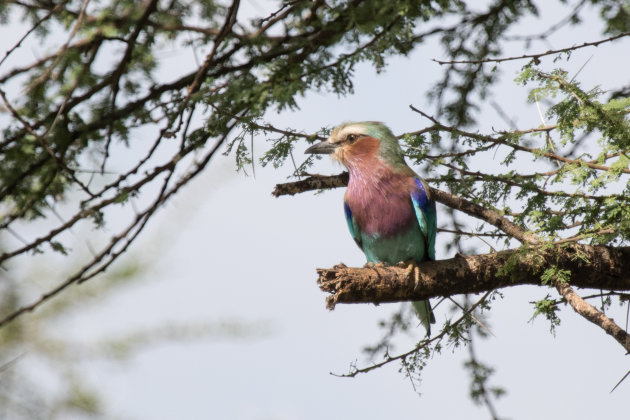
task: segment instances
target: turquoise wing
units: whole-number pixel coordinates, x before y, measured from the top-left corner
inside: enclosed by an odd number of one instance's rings
[[[416,216],[421,230],[425,238],[425,248],[427,251],[426,259],[435,260],[435,241],[437,225],[437,219],[435,202],[430,196],[430,190],[427,184],[422,180],[418,178],[414,178],[416,187],[411,193],[411,197]]]

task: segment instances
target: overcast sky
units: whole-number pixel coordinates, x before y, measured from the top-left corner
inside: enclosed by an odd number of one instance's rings
[[[379,340],[378,320],[387,318],[399,305],[340,305],[332,312],[325,310],[324,295],[316,286],[315,267],[328,267],[342,261],[349,266],[363,265],[365,258],[349,235],[342,211],[343,189],[278,198],[270,196],[275,183],[284,182],[291,168],[276,170],[257,167],[255,178],[236,173],[232,157],[217,156],[211,165],[157,215],[127,258],[151,261],[142,281],[73,314],[58,327],[60,334],[84,340],[99,340],[145,327],[182,322],[239,322],[254,329],[240,338],[221,333],[195,342],[172,343],[144,350],[123,364],[86,360],[79,363],[89,382],[101,391],[106,403],[104,418],[159,419],[311,420],[361,418],[488,419],[487,411],[468,399],[469,379],[462,365],[468,354],[465,349],[447,350],[428,364],[417,393],[395,364],[353,379],[337,378],[328,372],[347,373],[351,362],[367,363],[360,349]],[[630,367],[621,347],[603,332],[566,308],[561,311],[562,324],[553,338],[544,319],[529,323],[533,310],[530,302],[544,297],[548,290],[532,287],[504,289],[504,299],[495,303],[489,323],[495,336],[477,344],[478,357],[498,370],[491,383],[505,387],[508,393],[495,404],[500,415],[514,419],[549,418],[585,419],[626,417],[630,381],[610,395],[609,391]],[[390,59],[385,74],[376,75],[369,66],[361,66],[355,78],[355,95],[341,98],[329,94],[311,93],[299,101],[300,111],[267,114],[267,122],[308,132],[352,120],[383,120],[397,134],[429,125],[408,109],[409,103],[431,111],[424,94],[432,86],[442,69],[430,59],[442,57],[440,48],[431,42],[414,50],[410,57]],[[586,85],[616,86],[626,81],[630,58],[619,45],[606,45],[574,53],[571,68],[575,71],[593,55],[578,77]],[[505,80],[492,97],[523,129],[541,124],[535,107],[525,105],[528,90],[511,82],[522,62],[502,66]],[[601,35],[597,16],[586,25],[551,41],[551,45],[535,44],[533,52],[594,40]],[[508,128],[494,110],[486,106],[479,129]],[[183,50],[163,55],[164,68],[186,60],[194,64],[192,51]],[[550,24],[531,19],[519,26],[521,33],[538,33]],[[341,168],[324,159],[316,163],[314,171],[324,174],[340,172]],[[437,259],[450,257],[445,252],[438,237]],[[445,305],[436,311],[438,323],[448,315]],[[397,350],[403,352],[414,340],[406,337]],[[6,50],[11,43],[0,38],[0,51]],[[264,137],[258,137],[256,150],[263,150]],[[617,311],[621,325],[625,308]],[[514,55],[524,53],[515,43]],[[295,155],[299,161],[305,144]],[[31,363],[27,354],[20,363]]]

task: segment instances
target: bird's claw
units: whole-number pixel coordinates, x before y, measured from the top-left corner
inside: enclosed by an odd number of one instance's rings
[[[414,291],[416,291],[420,285],[420,269],[416,261],[412,260],[406,262],[407,266],[406,277],[409,280],[413,280],[414,284]]]
[[[368,263],[364,264],[364,268],[381,268],[385,267],[385,264],[381,262],[373,263],[375,262],[366,262]]]

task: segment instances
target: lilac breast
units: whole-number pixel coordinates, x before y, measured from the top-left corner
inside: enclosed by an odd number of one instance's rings
[[[396,174],[384,168],[379,170],[373,167],[371,173],[367,175],[358,171],[350,171],[350,179],[345,198],[359,227],[366,233],[372,235],[377,234],[383,237],[391,236],[409,228],[413,223],[417,223],[410,197],[413,179],[403,174]]]

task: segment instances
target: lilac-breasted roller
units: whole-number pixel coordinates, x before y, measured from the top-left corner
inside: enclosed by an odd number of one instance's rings
[[[344,210],[350,233],[367,258],[368,263],[384,263],[392,265],[401,262],[411,263],[415,272],[415,263],[435,259],[436,209],[428,185],[405,162],[403,152],[396,138],[383,123],[367,121],[343,124],[334,129],[328,139],[310,147],[304,152],[311,154],[327,154],[344,165],[349,170],[349,181],[344,200]],[[422,323],[430,335],[430,324],[436,322],[428,301],[419,301],[412,303]]]

